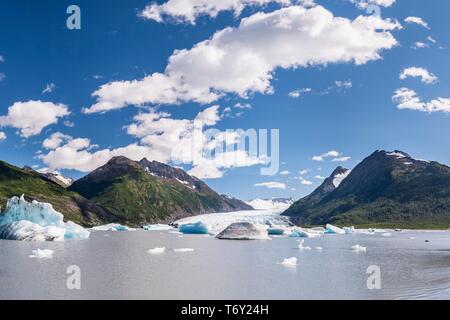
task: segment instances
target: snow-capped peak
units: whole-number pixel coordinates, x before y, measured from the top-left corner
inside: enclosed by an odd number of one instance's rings
[[[342,182],[351,172],[351,170],[348,170],[348,169],[344,171],[334,175],[333,178],[333,185],[337,188]]]
[[[259,210],[284,210],[290,207],[294,202],[292,198],[274,198],[272,199],[254,199],[246,202],[246,203],[254,208],[254,209]]]

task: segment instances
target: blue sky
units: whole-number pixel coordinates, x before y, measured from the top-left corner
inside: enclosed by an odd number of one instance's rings
[[[265,28],[255,24],[250,37],[239,36],[239,25],[247,18],[284,12],[276,20],[294,24],[297,16],[318,8],[307,6],[300,11],[292,7],[301,7],[303,1],[292,1],[291,5],[282,6],[275,1],[263,6],[247,7],[239,14],[232,10],[221,10],[216,17],[205,14],[195,17],[193,21],[180,20],[166,12],[161,21],[139,15],[149,3],[145,1],[48,1],[44,4],[33,1],[3,1],[0,5],[0,102],[0,158],[18,166],[32,165],[39,169],[49,167],[76,178],[83,176],[91,165],[101,165],[108,156],[120,154],[138,156],[142,152],[150,158],[165,160],[170,143],[154,143],[155,134],[148,134],[148,122],[136,119],[136,115],[151,115],[158,120],[149,122],[169,135],[177,127],[184,133],[201,111],[210,110],[202,116],[218,130],[237,129],[280,129],[280,172],[289,171],[287,175],[261,176],[260,165],[250,165],[248,158],[228,166],[214,164],[214,169],[202,167],[197,172],[221,172],[207,182],[218,191],[243,198],[290,196],[298,198],[309,193],[322,182],[317,176],[327,177],[337,165],[351,168],[376,149],[401,150],[418,157],[450,164],[450,145],[449,106],[450,78],[448,1],[398,0],[387,6],[380,6],[382,21],[392,20],[388,32],[392,39],[384,38],[379,47],[367,37],[322,34],[325,41],[287,44],[286,50]],[[251,58],[246,64],[233,65],[243,56],[228,52],[230,57],[214,69],[203,69],[201,61],[186,71],[182,56],[179,64],[172,63],[171,71],[197,75],[190,81],[203,89],[207,82],[218,84],[209,93],[220,93],[220,97],[208,100],[204,93],[191,97],[194,85],[189,83],[187,99],[176,87],[169,98],[156,89],[160,82],[152,82],[151,91],[155,94],[135,104],[136,95],[125,81],[149,79],[157,72],[166,76],[169,57],[180,58],[174,51],[186,49],[187,54],[191,54],[193,46],[209,39],[225,28],[235,28],[232,34],[217,41],[217,46],[237,39],[248,46]],[[369,16],[365,9],[348,0],[317,1],[320,11],[352,21],[361,15]],[[261,56],[265,59],[262,65],[272,77],[268,82],[271,89],[243,84],[226,73],[236,67],[238,73],[250,79],[251,67],[261,67],[255,61]],[[333,54],[336,41],[345,48],[359,50],[354,56],[365,49],[380,56],[358,64],[352,58],[346,62]],[[309,62],[296,68],[279,64],[296,54],[300,62],[314,45],[331,54],[324,54],[325,63]],[[66,26],[66,7],[76,3],[81,9],[81,30],[68,30]],[[41,120],[42,126],[27,133],[21,120],[8,109],[14,106],[23,108],[35,124]],[[116,106],[100,112],[85,112],[99,102]],[[125,86],[116,91],[104,90],[98,94],[99,87],[109,83]],[[316,162],[311,158],[331,151],[339,152]],[[43,146],[44,139],[60,137],[54,146]],[[276,182],[280,190],[254,185]],[[134,144],[140,148],[138,152],[119,149]],[[51,108],[59,108],[52,121],[44,114],[57,110]],[[406,17],[421,18],[426,27],[415,19],[405,22]],[[192,163],[185,161],[183,169],[192,170]],[[405,68],[407,76],[403,80],[398,76]],[[170,74],[171,87],[179,85]],[[416,42],[423,43],[424,48],[414,48]],[[235,104],[248,105],[252,108],[238,108]],[[300,97],[292,97],[294,91],[300,92]],[[41,113],[42,103],[49,103]],[[381,31],[375,28],[371,35]],[[396,45],[388,44],[393,38]],[[296,53],[287,52],[294,47]],[[82,157],[87,163],[80,164]]]

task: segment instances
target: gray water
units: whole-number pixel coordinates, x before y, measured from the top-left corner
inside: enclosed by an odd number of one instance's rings
[[[0,240],[0,299],[450,299],[450,232],[410,232],[392,233],[392,238],[379,235],[353,235],[343,236],[333,235],[305,240],[305,244],[314,248],[310,251],[298,251],[296,238],[275,238],[265,241],[228,241],[200,235],[186,235],[180,238],[178,234],[155,231],[138,231],[134,232],[92,232],[90,240],[59,243],[34,243]],[[70,290],[66,288],[67,268],[70,264],[81,267],[81,290]],[[366,283],[368,276],[365,271],[373,264],[381,268],[381,290],[369,290]],[[53,259],[33,259],[28,256],[36,248],[54,250]],[[298,265],[295,269],[281,265],[283,258],[298,257]],[[155,247],[167,247],[162,255],[150,255],[147,250]],[[350,247],[357,244],[367,247],[367,252],[351,252]],[[173,252],[174,248],[194,248],[194,252]],[[324,251],[314,251],[315,246],[322,246]]]

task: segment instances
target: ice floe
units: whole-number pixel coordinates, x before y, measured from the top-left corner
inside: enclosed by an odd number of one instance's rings
[[[63,241],[66,239],[85,239],[89,238],[90,232],[78,225],[70,221],[66,223],[62,214],[54,210],[53,205],[46,203],[42,203],[37,201],[27,202],[23,196],[19,197],[13,197],[8,200],[6,209],[0,216],[0,239],[31,241]]]
[[[200,221],[198,221],[193,223],[181,224],[179,227],[179,231],[184,234],[208,234],[209,232],[208,228],[205,224]]]
[[[149,249],[147,252],[151,254],[161,254],[165,252],[165,247],[155,247],[157,248]]]
[[[179,249],[175,249],[172,251],[177,252],[183,253],[186,252],[192,252],[195,250],[192,248],[177,248]]]
[[[45,259],[52,258],[53,256],[54,251],[49,249],[44,249],[42,250],[38,248],[37,250],[32,250],[32,254],[28,257],[32,258]]]
[[[152,225],[147,225],[143,226],[143,229],[147,231],[163,231],[172,230],[173,228],[172,226],[165,224],[150,224]]]
[[[259,228],[253,224],[248,222],[238,222],[230,225],[217,235],[215,236],[219,239],[230,240],[268,240],[268,234],[266,229]]]
[[[92,229],[96,231],[135,231],[135,229],[116,223],[109,223],[111,224],[107,224],[94,227]]]
[[[298,249],[302,251],[305,250],[311,250],[311,247],[307,246],[304,246],[304,240],[302,239],[299,244],[298,247]]]
[[[359,245],[355,245],[351,247],[351,250],[357,252],[363,252],[367,251],[367,248]]]
[[[286,266],[287,267],[296,267],[297,265],[297,261],[299,260],[295,257],[290,257],[292,258],[286,258],[283,260],[282,265]]]
[[[338,227],[331,225],[332,224],[328,224],[326,225],[325,234],[346,234],[346,232],[342,229]]]

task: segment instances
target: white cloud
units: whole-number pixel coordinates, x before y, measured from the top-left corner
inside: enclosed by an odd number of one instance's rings
[[[408,17],[407,17],[404,21],[409,24],[416,24],[421,26],[427,29],[430,29],[427,22],[422,19],[423,18],[412,16]]]
[[[313,178],[319,179],[317,180],[322,180],[326,179],[326,178],[320,175],[317,175]]]
[[[0,81],[4,81],[2,80],[6,79],[6,75],[5,74],[0,72]]]
[[[373,5],[385,7],[389,7],[393,5],[395,2],[395,0],[350,0],[351,2],[356,4],[358,8],[365,9],[369,8],[369,6]]]
[[[264,183],[260,183],[254,184],[254,186],[259,187],[265,187],[271,189],[278,189],[285,190],[286,188],[286,184],[278,182],[262,182]]]
[[[353,84],[352,84],[351,80],[348,80],[344,81],[335,81],[335,86],[338,88],[342,88],[347,89],[352,88]]]
[[[244,109],[252,109],[252,106],[250,104],[246,103],[242,104],[243,103],[238,103],[234,105],[234,108],[242,109],[246,110]]]
[[[332,159],[332,162],[346,162],[352,158],[348,156],[343,156],[345,157],[340,157]]]
[[[56,85],[53,83],[47,83],[46,86],[42,92],[44,94],[53,92],[56,88]]]
[[[0,131],[0,142],[7,139],[7,136],[4,132]]]
[[[4,127],[7,126],[19,129],[20,135],[25,138],[40,134],[45,127],[57,123],[59,118],[69,115],[70,113],[67,106],[63,104],[55,104],[50,102],[35,101],[31,100],[26,102],[17,102],[8,108],[8,115],[0,117],[0,127]]]
[[[281,170],[280,175],[289,175],[290,173],[290,172],[286,170],[287,171],[282,171]]]
[[[4,63],[5,61],[4,57],[2,56],[4,55],[0,55],[0,63]]]
[[[337,151],[333,150],[330,151],[325,153],[324,153],[320,155],[314,156],[313,155],[312,160],[317,161],[324,161],[326,157],[327,158],[331,157],[334,158],[338,157],[342,154]]]
[[[302,179],[301,182],[302,185],[312,185],[313,183],[313,182],[306,179]]]
[[[428,48],[429,46],[430,45],[423,42],[418,41],[416,42],[412,45],[412,48],[417,50],[418,49]]]
[[[401,72],[399,76],[401,80],[404,80],[409,77],[413,77],[413,78],[417,77],[421,78],[421,81],[426,84],[430,84],[434,83],[439,80],[438,79],[434,74],[429,72],[428,70],[424,68],[414,67],[409,67],[411,68],[406,68]]]
[[[221,11],[232,11],[236,17],[240,15],[243,9],[248,6],[263,6],[272,3],[277,3],[283,5],[290,5],[292,0],[219,0],[168,0],[168,1],[160,5],[153,3],[146,6],[139,14],[140,17],[158,22],[173,21],[179,23],[186,23],[195,24],[197,18],[201,16],[208,16],[214,19]],[[312,2],[307,0],[307,4]]]
[[[61,133],[59,132],[55,132],[57,133],[54,133],[48,138],[44,140],[42,146],[46,149],[54,150],[60,146],[65,142],[72,140],[72,137]]]
[[[303,89],[298,89],[290,92],[288,95],[289,97],[294,98],[299,98],[302,94],[307,93],[313,92],[311,88],[301,88]]]
[[[311,171],[310,169],[307,169],[299,171],[299,174],[302,176],[306,174]]]
[[[190,49],[178,50],[173,53],[164,72],[152,74],[140,80],[118,81],[105,84],[92,94],[98,101],[90,107],[83,110],[87,113],[103,112],[131,105],[158,104],[177,104],[190,101],[201,103],[210,103],[229,93],[236,94],[244,98],[252,93],[271,94],[274,90],[271,84],[275,70],[279,68],[286,69],[324,65],[332,63],[353,63],[361,65],[381,58],[381,52],[397,45],[397,41],[390,32],[401,27],[398,23],[372,16],[360,16],[353,20],[334,16],[331,12],[320,6],[307,9],[301,6],[291,6],[268,13],[260,12],[242,20],[237,28],[229,27],[215,33],[211,39],[199,43]]]
[[[134,143],[124,147],[113,149],[105,149],[93,151],[94,147],[89,139],[74,138],[59,133],[55,133],[43,142],[44,147],[51,150],[47,153],[39,156],[45,164],[53,170],[60,169],[72,169],[84,172],[89,172],[102,165],[115,156],[124,156],[134,160],[139,160],[145,157],[166,163],[185,164],[191,164],[192,168],[189,173],[201,179],[223,177],[224,170],[239,167],[246,167],[266,163],[267,159],[251,155],[246,150],[233,149],[224,147],[233,146],[239,142],[240,137],[237,133],[216,130],[212,131],[204,130],[208,127],[215,125],[220,120],[219,111],[219,106],[212,106],[198,113],[194,120],[182,119],[173,119],[169,113],[151,111],[136,115],[133,123],[126,127],[127,133],[139,139],[139,143]],[[206,153],[215,151],[214,155],[210,156]]]
[[[396,90],[392,98],[393,102],[397,103],[397,108],[402,109],[407,109],[425,112],[431,113],[434,112],[439,112],[450,113],[450,98],[437,98],[428,102],[424,102],[417,94],[415,91],[407,88],[401,88]]]

